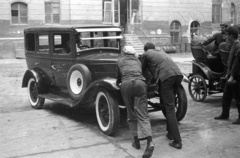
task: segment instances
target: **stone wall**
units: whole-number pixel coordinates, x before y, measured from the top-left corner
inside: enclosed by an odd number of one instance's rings
[[[25,58],[24,46],[24,42],[23,38],[1,38],[0,41],[0,59],[6,59],[21,58]]]

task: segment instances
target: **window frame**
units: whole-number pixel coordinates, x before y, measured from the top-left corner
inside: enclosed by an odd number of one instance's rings
[[[45,24],[60,24],[60,17],[61,19],[60,14],[60,10],[61,12],[60,5],[60,0],[58,0],[58,2],[51,0],[49,1],[45,1],[44,4],[45,11],[44,9],[45,13],[44,11],[45,15],[44,13],[45,17],[45,22],[44,20]],[[58,22],[54,22],[55,20],[54,21],[54,16],[55,14],[53,12],[54,9],[53,4],[57,4],[59,5],[58,10],[58,14],[55,15],[58,15]],[[51,12],[49,13],[45,12],[47,11],[47,6],[46,8],[47,4],[50,4],[51,8]],[[46,19],[47,15],[49,16],[50,14],[50,18],[51,22],[47,22],[47,17]]]
[[[103,23],[108,24],[109,24],[113,23],[112,18],[112,1],[110,0],[108,1],[103,1],[104,5],[103,3]],[[106,17],[105,15],[106,15],[107,12],[110,17],[109,16],[110,20],[109,18],[110,21],[105,21]],[[105,7],[106,9],[107,4],[110,5],[111,9],[110,7],[110,10],[106,10]]]
[[[25,34],[25,51],[28,53],[35,53],[37,49],[36,42],[37,44],[36,39],[36,34],[33,32],[29,32]],[[33,45],[34,49],[33,50],[29,49],[31,47],[29,46],[30,44],[29,40],[30,41],[33,43],[34,47]],[[31,35],[35,37],[33,37],[33,42],[32,40],[32,38],[31,40],[29,36]]]
[[[53,48],[52,55],[55,56],[60,56],[62,57],[71,56],[73,52],[72,45],[71,37],[71,33],[69,32],[53,32],[51,33],[52,41],[52,50]],[[67,40],[69,42],[69,46],[70,52],[66,53],[60,52],[55,50],[58,48],[56,48],[57,44],[54,42],[56,42],[56,38],[54,37],[58,36],[61,36],[60,40],[61,39],[60,47],[63,51],[64,47],[68,46],[66,44]]]
[[[28,25],[28,4],[27,4],[23,2],[12,2],[10,7],[11,9],[11,25]],[[17,5],[17,10],[14,11],[17,11],[17,21],[18,21],[17,23],[13,23],[14,19],[13,21],[13,14],[12,16],[13,12],[13,5],[17,4],[15,5]],[[21,16],[21,6],[19,5],[23,5],[25,8],[26,12],[26,16]],[[22,23],[21,21],[21,17],[25,17],[26,19],[26,23]]]
[[[170,26],[170,30],[171,42],[172,44],[176,44],[181,43],[182,28],[182,26],[180,22],[176,20],[175,20],[171,22]],[[176,33],[178,33],[178,41],[175,42],[174,38],[175,39],[173,35],[171,35]],[[176,24],[179,24],[179,29],[176,29]],[[173,24],[173,28],[172,26]]]
[[[217,24],[221,23],[222,15],[222,6],[221,8],[222,4],[223,3],[219,2],[217,3],[213,3],[212,6],[212,22],[213,24]],[[216,11],[219,9],[219,12]],[[218,15],[219,17],[220,18],[217,17]]]

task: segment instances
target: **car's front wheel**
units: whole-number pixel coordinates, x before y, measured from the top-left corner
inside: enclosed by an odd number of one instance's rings
[[[102,88],[98,91],[98,92],[96,96],[95,107],[98,124],[102,132],[107,135],[113,135],[116,131],[118,127],[120,118],[119,111],[119,107],[118,107],[116,99],[110,95],[110,93],[106,90]]]
[[[37,109],[41,109],[43,107],[45,100],[45,99],[38,96],[38,91],[37,84],[34,78],[30,78],[28,82],[27,90],[28,94],[28,98],[30,103],[33,108]]]

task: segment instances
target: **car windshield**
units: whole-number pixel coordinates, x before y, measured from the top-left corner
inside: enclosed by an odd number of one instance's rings
[[[100,48],[119,48],[120,39],[122,39],[121,30],[117,28],[112,28],[108,29],[104,28],[105,29],[90,29],[86,30],[82,29],[76,30],[79,31],[80,31],[76,37],[77,47],[78,45],[77,51],[81,51],[85,49]]]

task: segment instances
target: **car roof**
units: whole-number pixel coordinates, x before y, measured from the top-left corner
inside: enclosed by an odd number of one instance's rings
[[[65,25],[49,26],[36,26],[27,28],[23,31],[29,32],[27,31],[53,31],[51,30],[57,31],[55,30],[68,31],[79,30],[93,28],[91,29],[98,28],[117,28],[121,29],[117,26],[109,25],[105,25],[101,24],[97,25],[86,24],[84,25]]]

